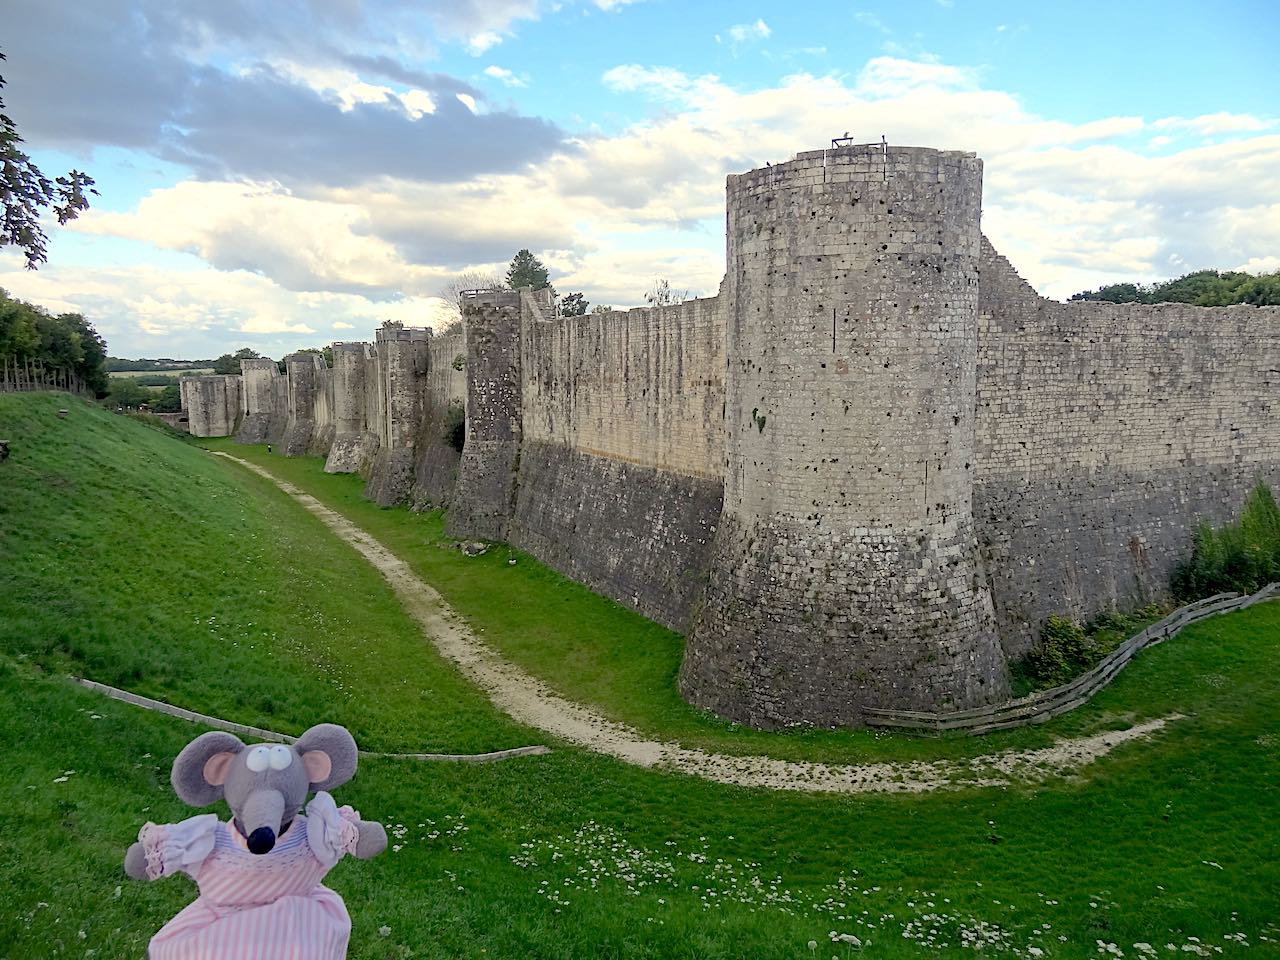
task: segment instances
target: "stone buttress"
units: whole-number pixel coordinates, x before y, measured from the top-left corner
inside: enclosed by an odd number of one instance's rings
[[[376,420],[379,445],[364,494],[384,506],[407,502],[413,485],[416,435],[423,412],[431,332],[424,328],[407,328],[400,324],[387,322],[376,331],[376,373],[380,397]]]
[[[331,372],[332,384],[334,435],[324,470],[330,473],[355,473],[367,470],[379,448],[379,437],[369,415],[369,380],[377,377],[376,352],[370,344],[359,342],[335,342],[332,346],[334,365]]]
[[[1006,669],[975,544],[972,513],[981,162],[973,154],[875,145],[799,154],[795,161],[728,178],[726,306],[728,318],[724,500],[705,602],[690,634],[679,683],[692,703],[756,727],[857,724],[864,707],[957,709],[1006,698]]]
[[[446,531],[452,536],[474,536],[489,539],[505,539],[514,507],[522,437],[521,292],[517,290],[467,291],[460,297],[466,343],[465,366],[467,371],[466,420],[467,437],[458,470],[456,491],[447,516]]]
[[[235,433],[241,414],[241,377],[236,375],[212,375],[208,376],[181,377],[179,381],[182,409],[188,413],[188,431],[195,437],[224,437]]]
[[[276,362],[268,358],[241,360],[243,404],[243,416],[235,441],[246,444],[281,443],[288,420],[288,379],[280,370]]]

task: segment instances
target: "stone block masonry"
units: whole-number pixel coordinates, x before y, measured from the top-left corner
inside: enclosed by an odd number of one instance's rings
[[[234,434],[239,424],[241,413],[241,376],[208,376],[182,377],[179,382],[182,408],[187,414],[189,431],[195,437],[222,437]]]
[[[367,494],[384,504],[449,505],[447,528],[453,536],[505,539],[594,589],[688,636],[680,686],[689,701],[755,727],[859,725],[869,710],[951,711],[1007,700],[1007,661],[1028,651],[1051,612],[1081,617],[1166,595],[1170,568],[1189,553],[1195,525],[1230,518],[1258,478],[1280,487],[1280,308],[1058,304],[1039,297],[979,233],[982,165],[971,153],[873,145],[812,152],[728,180],[727,271],[718,296],[660,308],[557,318],[547,292],[484,290],[465,296],[463,332],[440,336],[388,323],[372,344],[336,344],[333,371],[294,355],[287,379],[250,360],[243,377],[182,387],[193,433],[251,439],[281,437],[290,451],[329,452],[327,469],[357,471],[367,478]],[[466,408],[466,444],[461,459],[443,438],[450,405]]]
[[[1280,308],[1243,306],[1208,309],[1179,304],[1058,303],[1040,298],[986,242],[981,263],[979,359],[975,403],[978,420],[974,508],[1002,638],[1010,656],[1020,656],[1034,645],[1045,617],[1056,612],[1085,620],[1102,608],[1130,609],[1166,594],[1173,566],[1187,555],[1198,522],[1219,524],[1235,517],[1249,489],[1261,478],[1280,492]]]
[[[449,535],[505,539],[514,507],[523,431],[521,343],[522,307],[520,292],[510,290],[467,292],[461,300],[466,342],[465,365],[467,372],[466,418],[467,435],[458,473],[458,486],[445,524]]]
[[[979,575],[972,514],[981,163],[971,154],[879,146],[800,155],[795,161],[729,179],[726,311],[730,317],[727,346],[724,499],[704,607],[693,626],[681,675],[681,688],[692,702],[755,727],[811,722],[842,726],[859,722],[864,707],[970,707],[1007,697],[1007,673],[987,586]]]
[[[275,361],[264,358],[241,360],[242,401],[242,421],[235,438],[238,442],[251,444],[262,443],[280,444],[288,421],[289,385],[287,376],[280,371]]]

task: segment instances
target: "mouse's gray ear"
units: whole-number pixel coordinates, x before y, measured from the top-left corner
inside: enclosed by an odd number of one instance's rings
[[[356,772],[358,757],[357,746],[351,734],[341,725],[323,723],[314,726],[305,732],[294,746],[304,762],[312,788],[316,790],[329,790],[350,780]]]
[[[214,803],[223,796],[223,786],[235,757],[246,747],[238,738],[228,732],[212,731],[201,735],[185,747],[175,760],[170,781],[178,797],[190,805],[200,807]]]

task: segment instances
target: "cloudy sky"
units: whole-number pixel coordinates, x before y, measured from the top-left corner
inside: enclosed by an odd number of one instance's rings
[[[272,356],[341,339],[367,339],[384,318],[422,326],[441,318],[440,286],[462,270],[502,271],[516,249],[528,246],[548,264],[559,292],[580,290],[594,303],[636,305],[656,276],[698,294],[714,294],[724,270],[723,178],[822,145],[847,131],[860,140],[978,151],[985,162],[984,231],[1042,293],[1058,298],[1109,281],[1162,279],[1202,267],[1280,269],[1280,7],[1271,0],[1034,3],[967,0],[771,3],[625,0],[0,0],[6,107],[47,175],[82,168],[96,178],[101,195],[81,221],[52,232],[48,265],[31,274],[14,248],[0,248],[0,286],[25,299],[89,316],[118,356],[205,358],[248,344]]]

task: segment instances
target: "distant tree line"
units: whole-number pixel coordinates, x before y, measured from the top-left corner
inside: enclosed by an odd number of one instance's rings
[[[1073,301],[1100,301],[1116,303],[1138,303],[1151,304],[1173,302],[1202,306],[1225,306],[1237,304],[1280,305],[1280,272],[1257,274],[1239,271],[1200,270],[1171,280],[1149,284],[1119,283],[1081,292],[1069,297]]]
[[[7,389],[65,389],[104,395],[109,385],[106,370],[106,344],[89,322],[79,313],[52,314],[43,308],[9,296],[6,291],[0,288],[0,387]]]

